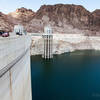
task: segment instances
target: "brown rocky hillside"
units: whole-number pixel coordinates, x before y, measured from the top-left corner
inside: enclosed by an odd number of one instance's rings
[[[92,13],[94,17],[94,21],[93,19],[94,22],[94,26],[93,29],[96,29],[94,30],[99,31],[100,29],[100,9],[95,10],[93,13]]]
[[[13,17],[14,19],[20,23],[25,23],[25,24],[31,20],[32,20],[35,15],[35,12],[30,9],[27,9],[23,7],[16,10],[16,11],[8,14],[9,17]]]
[[[89,28],[92,24],[93,26],[93,18],[92,14],[83,7],[79,5],[68,5],[59,4],[55,5],[51,6],[53,5],[45,5],[40,8],[37,12],[35,18],[38,19],[42,19],[44,15],[49,17],[49,21],[53,21],[54,22],[56,26],[64,26],[64,24],[70,24],[74,26],[74,27],[81,28],[81,29],[84,28]]]
[[[99,9],[94,11],[92,13],[85,9],[83,6],[79,5],[59,4],[55,4],[57,5],[45,5],[41,6],[39,10],[35,13],[35,12],[29,9],[23,8],[23,7],[18,9],[14,12],[10,13],[7,15],[0,13],[0,22],[2,23],[0,27],[2,26],[5,29],[12,30],[14,25],[16,24],[20,24],[24,25],[24,26],[28,32],[43,32],[43,27],[48,24],[50,24],[53,28],[54,32],[61,33],[66,33],[70,34],[75,33],[79,33],[83,34],[92,35],[100,34],[100,11]]]
[[[12,23],[10,23],[7,17],[7,15],[6,15],[1,12],[0,13],[0,30],[9,31],[13,30],[12,29]]]

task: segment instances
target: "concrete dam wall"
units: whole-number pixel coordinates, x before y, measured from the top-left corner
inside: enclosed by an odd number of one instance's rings
[[[13,37],[9,37],[5,38],[0,37],[0,100],[32,100],[31,91],[31,82],[30,59],[30,52],[31,38],[28,36],[17,36]]]

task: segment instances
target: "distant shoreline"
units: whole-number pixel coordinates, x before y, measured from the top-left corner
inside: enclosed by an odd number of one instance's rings
[[[85,36],[78,34],[73,34],[75,35],[71,34],[54,34],[53,39],[53,54],[62,54],[68,52],[72,52],[78,50],[100,50],[100,37],[94,36]],[[31,55],[41,55],[43,51],[43,44],[42,37],[40,36],[33,36],[30,38],[32,38],[31,53]]]

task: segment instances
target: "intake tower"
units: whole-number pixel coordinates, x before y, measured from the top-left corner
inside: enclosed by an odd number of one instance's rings
[[[44,26],[44,32],[42,36],[43,38],[43,52],[42,57],[45,59],[49,59],[53,58],[53,52],[52,54],[53,44],[53,33],[52,35],[53,32],[51,27],[50,26],[46,26],[45,28]]]

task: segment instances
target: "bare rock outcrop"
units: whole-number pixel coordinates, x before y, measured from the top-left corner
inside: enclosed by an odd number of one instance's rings
[[[27,9],[23,7],[18,9],[14,12],[10,13],[7,15],[0,13],[0,20],[1,24],[0,27],[4,29],[5,30],[13,31],[13,29],[14,25],[18,24],[22,24],[28,32],[32,32],[30,33],[37,32],[43,32],[43,29],[45,25],[50,24],[53,28],[54,33],[69,34],[77,34],[94,35],[100,35],[100,11],[99,9],[94,11],[92,13],[87,10],[82,6],[81,5],[67,4],[58,4],[54,5],[45,5],[41,6],[39,10],[36,12],[32,11],[31,9]]]
[[[93,17],[94,16],[93,24],[94,22],[93,26],[94,25],[93,29],[97,31],[97,30],[100,31],[100,9],[95,10],[94,12],[92,12]]]
[[[95,35],[100,34],[99,26],[100,20],[99,21],[100,15],[96,16],[92,13],[85,9],[83,6],[79,5],[75,5],[71,4],[73,5],[63,4],[57,4],[55,5],[45,5],[41,6],[39,10],[36,13],[34,17],[27,25],[27,27],[33,27],[33,29],[31,31],[40,32],[43,31],[43,27],[47,24],[50,24],[53,28],[54,32],[61,33],[69,33],[67,34],[72,33],[70,34],[75,33],[85,33],[85,35]],[[38,23],[36,24],[33,23]]]
[[[78,50],[100,50],[100,37],[94,36],[84,36],[81,34],[54,34],[53,39],[53,54],[60,54],[68,52],[72,52]],[[43,54],[43,41],[41,37],[42,36],[38,37],[40,36],[31,36],[32,40],[31,51],[31,55],[39,55]]]
[[[0,13],[0,30],[2,30],[7,31],[7,32],[12,30],[12,25],[10,21],[8,20],[7,15],[6,15],[1,12]]]
[[[12,17],[18,22],[22,24],[25,24],[31,20],[32,20],[35,14],[35,12],[30,9],[27,9],[23,7],[16,10],[16,11],[8,14],[8,16]]]
[[[74,26],[72,27],[76,27],[81,29],[84,28],[89,28],[91,24],[92,26],[93,22],[93,18],[92,14],[83,7],[79,5],[70,5],[59,4],[55,5],[43,5],[37,12],[35,18],[37,19],[41,19],[45,16],[44,15],[49,17],[49,21],[53,21],[54,22],[56,26],[62,26],[63,28],[64,24],[70,24]]]

